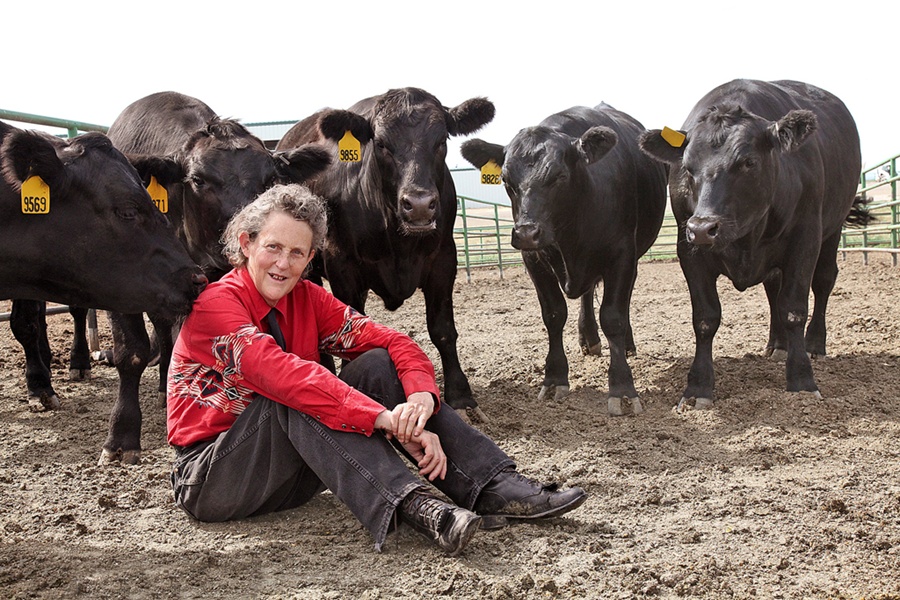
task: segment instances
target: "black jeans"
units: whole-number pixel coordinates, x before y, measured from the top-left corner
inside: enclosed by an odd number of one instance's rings
[[[297,507],[327,488],[342,501],[372,534],[380,551],[400,500],[426,481],[412,473],[392,442],[378,431],[369,438],[362,434],[328,429],[314,418],[259,395],[228,430],[209,443],[201,443],[179,452],[173,468],[172,481],[177,505],[199,521],[226,521]],[[491,439],[467,424],[445,403],[429,420],[425,428],[437,434],[449,461],[445,479],[433,483],[456,504],[471,510],[482,488],[501,470],[515,464]],[[394,366],[386,350],[372,350],[343,366],[340,378],[390,409],[407,400]]]

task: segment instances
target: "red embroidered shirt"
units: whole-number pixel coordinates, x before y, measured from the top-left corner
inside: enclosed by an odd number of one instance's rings
[[[287,351],[283,351],[269,334],[265,319],[271,309],[256,289],[246,268],[237,268],[206,288],[197,299],[175,343],[167,386],[168,440],[171,445],[184,446],[213,438],[230,427],[248,404],[259,394],[313,416],[330,428],[372,435],[375,418],[384,409],[382,405],[346,384],[318,363],[320,350],[340,358],[352,359],[371,349],[383,348],[388,351],[396,367],[406,395],[424,390],[439,398],[432,362],[411,338],[375,322],[346,305],[318,285],[303,280],[276,305],[278,323],[284,335]]]

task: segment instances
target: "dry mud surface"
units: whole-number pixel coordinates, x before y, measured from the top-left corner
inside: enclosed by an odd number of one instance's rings
[[[565,333],[573,393],[562,401],[537,402],[547,344],[534,291],[522,268],[477,272],[469,284],[461,273],[455,295],[461,360],[489,422],[480,424],[531,476],[584,487],[591,496],[579,510],[557,520],[477,534],[461,557],[450,559],[406,528],[391,536],[383,554],[375,554],[371,538],[344,507],[327,492],[300,509],[240,522],[217,524],[196,523],[174,507],[167,476],[174,453],[165,443],[163,411],[155,401],[155,368],[144,375],[144,461],[138,466],[96,466],[118,380],[114,369],[96,364],[92,382],[65,382],[68,367],[57,357],[52,368],[64,406],[56,412],[41,412],[24,402],[23,358],[5,323],[0,326],[0,597],[6,598],[640,598],[900,598],[900,269],[874,255],[865,267],[859,254],[840,261],[841,273],[829,307],[829,355],[813,363],[824,399],[783,392],[783,367],[762,357],[769,314],[761,286],[742,294],[720,281],[725,319],[714,344],[719,399],[714,410],[674,413],[694,350],[688,294],[677,263],[642,263],[632,311],[638,355],[630,361],[647,412],[637,417],[609,418],[605,411],[607,356],[583,357],[578,349],[573,301]],[[436,360],[425,327],[421,294],[392,314],[370,300],[371,315],[413,335]],[[50,318],[55,355],[67,357],[72,321],[64,315]]]

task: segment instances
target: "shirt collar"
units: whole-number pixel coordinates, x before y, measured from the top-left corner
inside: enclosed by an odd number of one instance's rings
[[[235,271],[243,287],[247,288],[248,292],[247,296],[250,302],[251,315],[257,322],[261,322],[272,309],[258,291],[246,267],[238,267]],[[284,316],[287,312],[288,298],[293,292],[291,292],[280,299],[274,308]]]

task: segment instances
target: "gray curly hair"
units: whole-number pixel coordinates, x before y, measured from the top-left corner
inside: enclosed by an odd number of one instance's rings
[[[241,250],[239,237],[242,232],[247,232],[251,241],[257,237],[269,216],[276,211],[285,212],[297,220],[308,224],[313,232],[313,249],[320,250],[324,244],[327,231],[327,211],[325,201],[314,194],[307,188],[299,184],[273,185],[231,218],[221,238],[224,255],[234,267],[244,266],[248,260]]]

